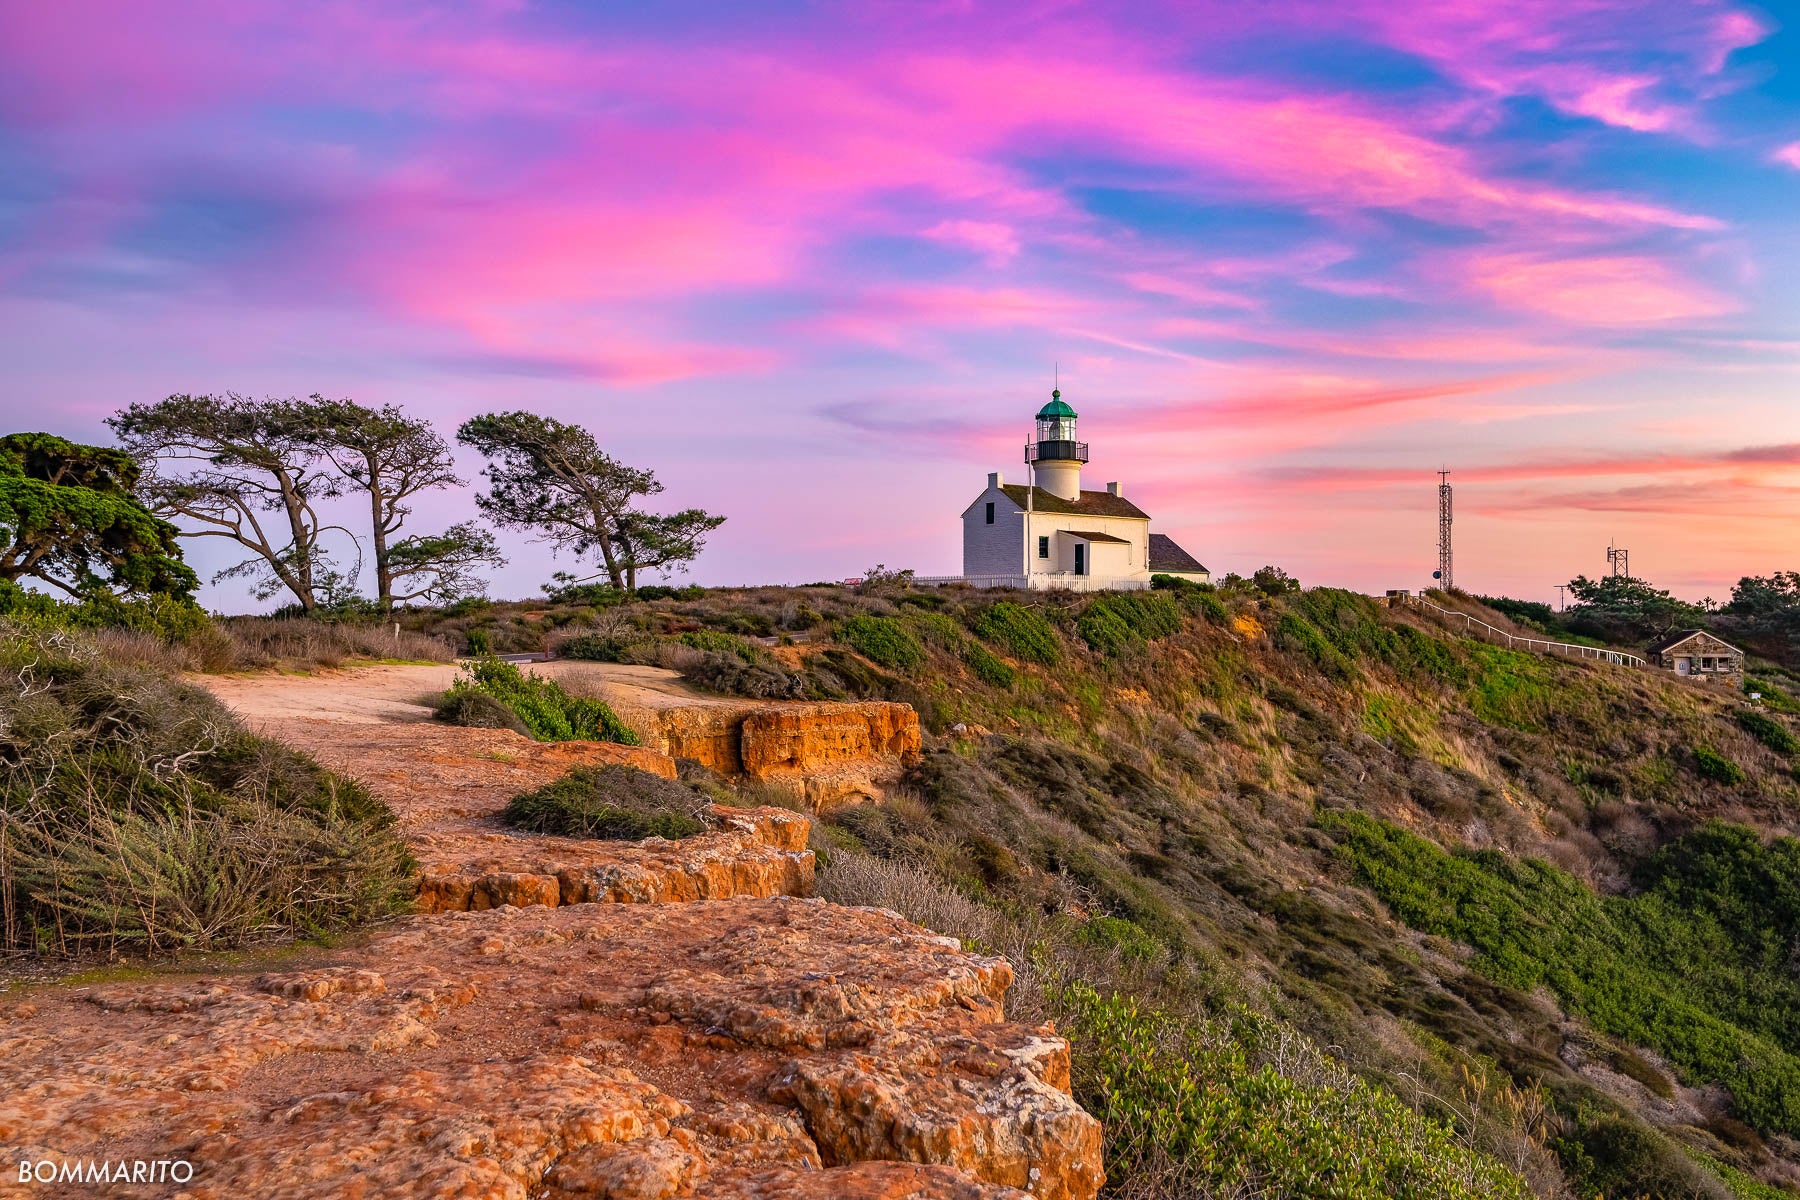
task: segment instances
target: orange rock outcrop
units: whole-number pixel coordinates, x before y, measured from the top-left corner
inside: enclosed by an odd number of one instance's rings
[[[205,1200],[331,1197],[637,1198],[1005,1197],[1090,1200],[1100,1186],[1100,1127],[1067,1096],[1067,1044],[1049,1032],[1000,1020],[1010,968],[877,911],[780,897],[654,905],[509,908],[415,918],[350,950],[310,952],[277,971],[39,991],[32,1003],[0,1008],[9,1090],[0,1105],[0,1141],[10,1161],[179,1157],[196,1165],[191,1183],[134,1189],[132,1194]],[[63,1184],[57,1196],[105,1195],[105,1188]],[[35,1195],[9,1179],[0,1195]]]
[[[1001,1002],[1012,968],[883,912],[812,901],[808,818],[781,808],[714,808],[715,830],[685,840],[626,843],[518,835],[494,819],[509,797],[584,763],[628,762],[672,777],[675,763],[656,748],[534,743],[509,733],[383,719],[388,697],[368,686],[355,719],[320,715],[282,681],[284,704],[262,726],[360,779],[394,806],[420,865],[422,910],[348,948],[281,951],[264,969],[36,989],[1,996],[0,1199],[128,1195],[173,1200],[660,1200],[686,1196],[740,1200],[1092,1200],[1101,1184],[1101,1127],[1069,1097],[1069,1046],[1052,1031],[1004,1022]],[[900,705],[750,706],[733,727],[738,761],[818,799],[918,750],[917,718]],[[173,1159],[194,1164],[192,1180],[151,1184],[19,1183],[15,1165]]]
[[[806,847],[809,821],[795,812],[769,807],[749,809],[712,805],[716,830],[676,841],[653,838],[637,843],[614,843],[556,837],[531,837],[508,832],[460,830],[418,835],[413,850],[422,865],[418,905],[425,912],[483,910],[503,906],[673,902],[741,896],[811,895],[815,857]]]

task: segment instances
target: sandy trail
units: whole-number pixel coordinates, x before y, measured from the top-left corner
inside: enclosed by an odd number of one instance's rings
[[[431,719],[431,701],[451,685],[459,669],[455,664],[410,664],[361,667],[305,675],[272,673],[225,676],[191,676],[192,681],[206,687],[252,725],[272,729],[290,719],[355,723],[415,723]],[[742,702],[707,696],[688,687],[676,672],[648,666],[555,660],[521,665],[522,670],[554,679],[576,694],[596,696],[617,703],[653,709],[742,707]]]

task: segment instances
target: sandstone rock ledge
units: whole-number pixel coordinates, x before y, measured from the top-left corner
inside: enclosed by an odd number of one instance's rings
[[[0,1011],[0,1046],[9,1078],[0,1106],[0,1158],[188,1158],[198,1166],[192,1183],[125,1187],[119,1194],[210,1200],[352,1197],[659,1200],[679,1196],[772,1200],[917,1197],[964,1200],[1031,1194],[1049,1200],[1091,1200],[1101,1183],[1099,1126],[1067,1096],[1068,1045],[1050,1032],[1001,1022],[1000,1001],[1012,970],[882,912],[779,897],[679,904],[512,908],[419,917],[350,951],[320,952],[282,972],[41,991]],[[0,1195],[45,1195],[4,1179]],[[59,1195],[105,1194],[61,1184]]]
[[[674,842],[656,838],[633,843],[464,830],[414,835],[413,851],[422,864],[418,908],[427,913],[492,909],[503,905],[552,906],[592,903],[642,903],[811,894],[815,857],[806,847],[810,822],[799,814],[772,807],[749,809],[714,805],[710,810],[718,829]]]

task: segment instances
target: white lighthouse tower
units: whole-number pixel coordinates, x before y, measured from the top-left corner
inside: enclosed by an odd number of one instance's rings
[[[1035,417],[1035,439],[1023,447],[1028,482],[1008,484],[1000,471],[989,474],[986,488],[963,512],[963,575],[915,580],[920,583],[961,582],[978,586],[1081,590],[1146,588],[1157,573],[1202,583],[1211,580],[1206,568],[1165,535],[1150,533],[1150,517],[1125,497],[1117,481],[1098,491],[1083,491],[1080,472],[1089,459],[1089,445],[1076,439],[1077,414],[1056,389]]]
[[[1077,502],[1081,499],[1080,476],[1082,466],[1089,458],[1088,445],[1076,440],[1077,413],[1062,399],[1059,388],[1052,392],[1052,400],[1036,413],[1036,440],[1025,447],[1024,462],[1033,468],[1036,484],[1045,491],[1065,501]]]

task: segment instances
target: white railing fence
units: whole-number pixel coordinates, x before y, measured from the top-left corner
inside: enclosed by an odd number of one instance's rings
[[[1416,604],[1434,611],[1444,617],[1464,621],[1466,630],[1472,633],[1478,629],[1503,642],[1508,648],[1517,648],[1544,653],[1557,653],[1620,665],[1643,667],[1647,665],[1644,658],[1623,651],[1519,636],[1480,620],[1465,612],[1444,607],[1419,596],[1407,598],[1407,602]]]

